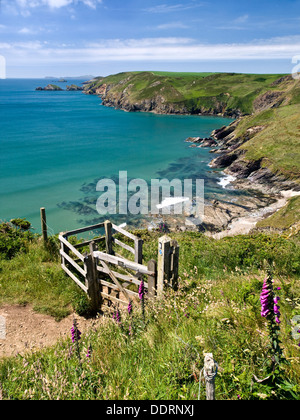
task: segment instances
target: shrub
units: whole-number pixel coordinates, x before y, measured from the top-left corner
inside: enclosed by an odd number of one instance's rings
[[[26,251],[28,247],[28,243],[32,240],[34,236],[29,230],[31,226],[29,222],[24,219],[14,219],[9,222],[2,222],[0,225],[0,258],[6,259],[10,259],[14,257],[17,253]]]

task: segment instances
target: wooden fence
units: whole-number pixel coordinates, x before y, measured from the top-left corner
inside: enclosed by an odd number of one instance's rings
[[[178,272],[179,248],[178,243],[167,236],[159,237],[158,246],[158,254],[157,261],[153,259],[149,261],[147,265],[143,265],[143,241],[134,235],[108,221],[103,223],[59,234],[60,244],[61,266],[69,276],[90,298],[92,309],[96,312],[102,311],[113,306],[125,305],[138,299],[137,289],[143,279],[149,298],[162,297],[165,287],[171,287],[176,290],[178,283]],[[213,354],[205,354],[203,373],[206,384],[206,400],[215,400],[215,379],[218,370],[217,364],[213,359]],[[77,241],[74,245],[70,241],[72,236],[76,236],[83,233],[97,231],[101,229],[104,230],[104,234],[89,240]],[[133,256],[131,260],[116,252],[117,245]],[[127,242],[133,242],[130,246],[113,235],[125,236]],[[103,251],[98,249],[101,243]],[[136,288],[133,291],[130,287]],[[43,216],[45,221],[45,213]]]
[[[138,300],[138,287],[143,279],[148,297],[161,296],[166,285],[176,288],[178,276],[178,264],[179,248],[177,242],[165,236],[159,239],[158,252],[158,263],[153,259],[143,266],[143,240],[111,222],[107,222],[59,234],[60,246],[61,266],[73,281],[89,296],[93,310],[98,311],[111,306],[128,305],[129,301]],[[104,234],[96,236],[91,240],[72,241],[72,237],[85,233],[102,230]],[[118,250],[124,254],[117,253]]]

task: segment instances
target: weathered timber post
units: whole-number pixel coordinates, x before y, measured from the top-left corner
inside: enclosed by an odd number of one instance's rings
[[[215,378],[217,374],[218,368],[217,363],[214,361],[212,353],[207,353],[203,355],[205,356],[204,363],[204,367],[203,371],[206,384],[206,400],[215,400]]]
[[[90,254],[85,257],[85,266],[87,274],[86,273],[87,293],[91,302],[91,308],[93,312],[99,312],[101,303],[100,286],[98,279],[98,275],[97,271],[96,260],[93,255],[94,247],[94,241],[90,245]]]
[[[179,246],[176,240],[172,240],[171,243],[171,259],[170,263],[171,267],[170,266],[171,278],[170,276],[171,284],[175,292],[178,288],[178,278],[179,258]]]
[[[147,267],[150,272],[153,272],[154,275],[148,275],[148,297],[151,298],[155,297],[156,293],[157,285],[157,264],[156,260],[153,259],[148,262],[148,267]]]
[[[43,240],[44,244],[46,244],[48,239],[47,231],[46,214],[45,208],[40,208],[41,221],[41,225]]]
[[[135,262],[139,264],[142,264],[143,254],[143,240],[141,238],[137,238],[134,242],[135,252]]]
[[[106,249],[106,253],[112,255],[113,255],[113,247],[112,228],[112,223],[108,220],[104,222],[105,232]]]
[[[179,247],[177,241],[173,240],[165,234],[163,237],[159,238],[158,245],[158,256],[157,279],[157,296],[161,297],[163,293],[164,286],[169,285],[176,290],[178,285],[178,271],[179,251]]]
[[[61,251],[67,254],[68,254],[68,248],[62,243],[64,242],[60,242],[60,247]],[[66,266],[66,261],[65,257],[61,254],[61,265]],[[60,232],[60,234],[63,238],[64,233],[65,232]]]

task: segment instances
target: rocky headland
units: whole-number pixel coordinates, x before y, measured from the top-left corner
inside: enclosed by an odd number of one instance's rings
[[[232,73],[210,75],[197,77],[193,75],[179,76],[162,76],[147,72],[133,72],[94,79],[84,87],[84,93],[101,96],[103,105],[132,112],[139,111],[163,114],[187,114],[228,116],[234,118],[231,124],[213,131],[209,137],[188,137],[185,141],[191,143],[191,147],[208,147],[215,156],[210,164],[211,168],[221,168],[230,180],[227,187],[243,190],[247,193],[232,202],[216,200],[207,204],[200,224],[199,219],[187,214],[181,222],[171,216],[164,216],[161,221],[166,222],[172,229],[205,231],[210,235],[225,235],[250,232],[256,226],[256,222],[276,212],[288,203],[290,198],[300,194],[300,132],[299,127],[300,81],[294,79],[289,75],[239,75]],[[239,94],[235,93],[239,85]],[[295,224],[300,219],[296,217]]]

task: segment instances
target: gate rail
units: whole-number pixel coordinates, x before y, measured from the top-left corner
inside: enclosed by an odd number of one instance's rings
[[[177,284],[178,272],[178,262],[179,248],[177,242],[165,236],[159,239],[158,256],[158,263],[153,259],[149,261],[147,265],[143,265],[143,241],[131,233],[107,220],[106,222],[95,225],[61,233],[59,236],[60,244],[61,266],[71,279],[89,296],[93,310],[98,311],[106,302],[109,307],[113,304],[122,305],[128,305],[129,301],[138,300],[137,286],[143,281],[148,293],[148,297],[161,296],[165,283],[175,288]],[[83,240],[79,243],[71,244],[68,238],[87,232],[98,231],[103,228],[105,233],[90,240]],[[129,257],[126,258],[116,252],[116,245],[126,250]],[[133,241],[133,246],[114,237],[115,233],[126,237],[127,242]],[[98,247],[101,243],[106,252],[99,251]],[[133,260],[128,259],[133,254]]]

